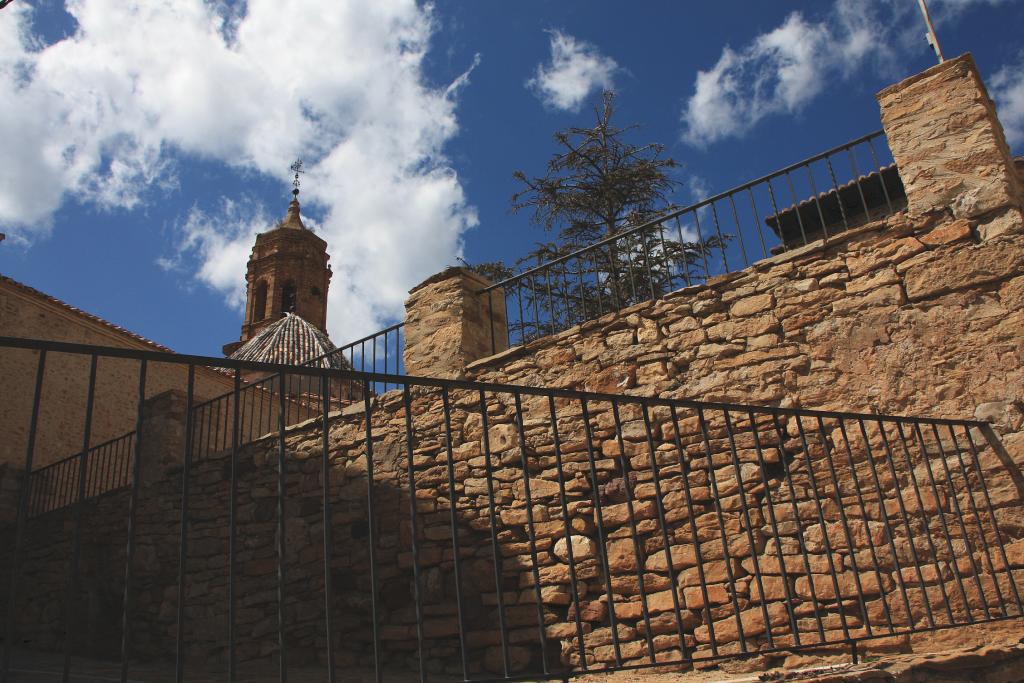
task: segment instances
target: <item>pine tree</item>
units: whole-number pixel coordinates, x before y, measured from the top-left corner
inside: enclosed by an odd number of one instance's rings
[[[614,238],[663,214],[670,206],[669,197],[679,184],[668,175],[679,163],[664,154],[665,146],[655,143],[636,145],[626,139],[638,126],[616,127],[613,123],[615,94],[605,91],[600,106],[594,108],[595,124],[588,128],[574,127],[553,134],[558,150],[548,162],[545,175],[532,178],[520,170],[512,175],[524,186],[510,198],[513,211],[531,210],[531,221],[548,232],[557,231],[557,240],[540,244],[516,264],[520,271],[554,260],[606,239],[604,246],[565,261],[562,266],[539,270],[510,294],[523,307],[525,320],[513,324],[512,335],[525,340],[552,332],[611,310],[663,295],[691,279],[691,269],[709,251],[722,245],[717,238],[692,243],[655,228],[639,230],[623,237]],[[499,261],[477,266],[477,271],[496,281],[510,275],[512,270]]]

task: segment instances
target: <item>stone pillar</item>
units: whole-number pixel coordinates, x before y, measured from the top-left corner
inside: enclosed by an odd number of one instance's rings
[[[907,195],[909,212],[914,216],[950,209],[955,218],[976,219],[1012,207],[1011,223],[1020,219],[1021,188],[1002,127],[972,57],[966,54],[938,65],[883,90],[877,95],[883,125]]]
[[[0,464],[0,529],[15,525],[23,485],[25,480],[23,469],[13,464]]]
[[[141,473],[141,481],[144,486],[161,480],[168,470],[183,464],[186,432],[187,402],[187,393],[181,390],[173,389],[156,395],[146,400],[143,409],[140,456],[142,468]]]
[[[468,363],[508,349],[507,321],[503,291],[497,289],[485,294],[480,291],[491,284],[487,279],[465,268],[452,267],[431,277],[411,290],[406,303],[404,363],[406,372],[411,375],[447,378],[462,377]]]

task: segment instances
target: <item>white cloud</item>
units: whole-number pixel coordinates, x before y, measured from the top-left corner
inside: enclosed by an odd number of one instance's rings
[[[756,37],[750,44],[739,50],[726,46],[716,64],[711,69],[697,73],[693,94],[689,99],[683,112],[684,140],[695,145],[705,145],[727,137],[743,135],[765,117],[773,114],[797,112],[825,88],[829,72],[864,52],[861,30],[849,33],[846,40],[836,40],[824,23],[810,23],[798,12],[794,12],[776,29]]]
[[[895,78],[898,59],[909,52],[924,53],[928,49],[923,37],[925,26],[916,4],[898,0],[834,0],[822,21],[810,21],[799,12],[792,12],[780,26],[755,38],[739,50],[726,45],[713,68],[697,72],[693,92],[682,111],[683,140],[695,146],[703,146],[728,137],[742,137],[768,115],[797,113],[833,83],[850,77],[867,64]],[[932,16],[939,25],[975,5],[993,5],[1014,0],[932,0]]]
[[[1017,63],[1005,65],[991,77],[990,82],[993,98],[997,105],[998,116],[1003,126],[1009,144],[1019,151],[1024,144],[1024,53]]]
[[[526,81],[526,85],[547,107],[576,112],[591,93],[599,89],[609,90],[614,87],[613,77],[619,68],[615,60],[600,53],[595,46],[556,29],[548,30],[550,38],[551,59],[549,63],[539,64],[533,77]]]
[[[185,0],[67,0],[67,10],[78,24],[72,36],[45,46],[31,33],[32,9],[28,3],[12,3],[0,21],[0,140],[0,223],[19,239],[38,238],[50,229],[54,212],[71,197],[104,208],[132,209],[156,198],[153,190],[173,188],[183,154],[221,163],[243,174],[254,172],[284,178],[289,163],[298,155],[308,161],[302,200],[315,202],[325,216],[318,232],[330,243],[334,273],[330,294],[330,332],[338,343],[360,336],[399,315],[407,289],[461,254],[461,235],[478,221],[443,150],[458,131],[455,97],[469,79],[469,70],[448,87],[427,85],[422,65],[435,29],[431,9],[410,0],[357,1],[311,0],[290,8],[272,0],[252,0],[232,4]],[[163,260],[218,291],[237,307],[254,232],[267,229],[285,210],[288,197],[282,185],[281,197],[255,201],[227,197],[218,208],[194,210],[180,222],[181,251]]]

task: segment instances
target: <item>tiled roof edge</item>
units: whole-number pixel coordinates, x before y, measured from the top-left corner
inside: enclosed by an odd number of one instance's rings
[[[153,349],[169,353],[176,353],[171,349],[93,314],[71,305],[59,299],[4,275],[0,274],[0,282],[9,284],[29,295],[60,307],[70,313],[99,324],[113,332],[123,335],[148,346]]]

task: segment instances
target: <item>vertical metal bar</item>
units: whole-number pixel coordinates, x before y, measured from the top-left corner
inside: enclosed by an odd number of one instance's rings
[[[195,374],[195,365],[189,363],[188,370],[186,408],[186,439],[182,477],[178,572],[177,583],[177,596],[175,677],[176,683],[182,683],[184,674],[184,655],[185,647],[184,632],[185,604],[186,598],[185,587],[188,535],[188,513],[189,483],[192,459]]]
[[[737,209],[734,199],[734,193],[729,193],[729,200],[734,218],[734,222],[736,226],[738,240],[744,265],[744,267],[751,265],[745,249],[745,244],[743,239],[742,232]]]
[[[91,356],[82,451],[79,459],[78,478],[78,490],[73,513],[73,541],[71,565],[68,580],[65,604],[65,617],[66,625],[64,658],[62,672],[62,683],[68,683],[73,645],[73,635],[75,631],[73,622],[74,606],[77,601],[75,595],[78,591],[80,578],[81,533],[85,491],[95,394],[98,357],[94,352]]]
[[[581,270],[586,274],[589,263],[592,270],[595,284],[594,285],[597,298],[597,318],[605,313],[604,299],[604,286],[601,281],[600,272],[596,256],[591,256],[591,254],[600,255],[602,251],[598,250],[592,250],[585,255],[581,257]],[[610,305],[608,310],[614,310]]]
[[[548,394],[549,413],[551,422],[556,462],[556,471],[565,537],[568,565],[570,572],[570,582],[572,593],[572,603],[576,605],[575,620],[580,667],[583,671],[587,671],[586,652],[582,624],[580,614],[581,610],[580,599],[574,554],[572,544],[572,526],[567,503],[563,466],[560,435],[558,431],[554,397]]]
[[[710,206],[712,210],[713,221],[715,226],[715,230],[721,245],[720,251],[722,258],[724,273],[728,273],[729,269],[724,238],[721,231],[719,219],[717,213],[717,208],[714,202],[711,202]]]
[[[525,336],[525,318],[523,309],[522,278],[516,281],[517,294],[516,297],[519,310],[519,322],[521,339],[520,340],[520,344],[525,344],[526,339]]]
[[[779,530],[769,482],[769,478],[758,431],[756,417],[753,410],[748,409],[747,414],[751,424],[751,431],[754,441],[756,455],[761,476],[765,486],[765,497],[770,525],[775,543],[775,549],[786,596],[785,604],[796,647],[801,645],[799,628],[793,607],[796,603],[796,597],[791,588],[788,570],[782,550],[781,537]],[[780,447],[779,452],[780,461],[785,455]],[[762,593],[761,597],[762,601],[766,601],[767,597]]]
[[[645,629],[645,638],[648,647],[651,663],[657,663],[655,651],[645,584],[645,575],[643,555],[636,523],[632,488],[629,478],[629,474],[631,470],[625,450],[618,400],[610,400],[619,452],[620,472],[626,497],[626,501],[631,539],[633,544],[639,593],[641,598],[641,608]]]
[[[234,408],[229,481],[229,502],[228,575],[228,673],[229,683],[234,683],[237,677],[236,626],[236,596],[235,592],[236,568],[237,504],[238,456],[240,437],[240,425],[239,404],[241,380],[241,371],[236,367],[234,374]]]
[[[861,181],[861,176],[855,158],[856,155],[852,148],[847,148],[846,150],[850,163],[854,181],[865,215],[865,221],[870,220],[870,211],[865,198]]]
[[[580,396],[581,416],[583,421],[591,483],[591,493],[597,519],[597,530],[600,547],[599,557],[602,565],[605,587],[605,595],[607,602],[615,666],[622,667],[621,650],[618,634],[617,623],[614,608],[614,603],[610,569],[607,556],[607,548],[604,530],[604,521],[600,498],[599,482],[596,468],[595,451],[593,443],[593,436],[587,400],[585,396]]]
[[[263,389],[257,383],[246,387],[246,395],[251,395],[253,404],[249,406],[249,428],[246,434],[246,443],[256,438],[256,430],[260,425],[255,421],[256,415],[256,397],[259,396],[260,404],[260,416],[263,412]]]
[[[793,202],[793,209],[796,216],[802,239],[802,244],[806,245],[809,243],[800,210],[799,201],[797,197],[790,172],[788,170],[785,175]],[[779,222],[780,234],[782,231],[781,218]]]
[[[969,603],[963,583],[963,578],[959,568],[957,554],[952,544],[952,539],[944,512],[941,507],[937,516],[941,524],[950,560],[950,564],[956,580],[969,622],[973,623],[973,617],[970,610]],[[926,469],[934,498],[938,504],[940,500],[940,493],[935,479],[925,441],[919,422],[914,422],[914,428],[916,437]],[[945,580],[940,573],[939,580],[944,582]],[[951,616],[951,621],[956,624],[956,619]],[[966,543],[967,534],[965,530],[964,537]]]
[[[635,233],[640,244],[642,254],[646,271],[647,271],[648,284],[649,290],[647,298],[656,298],[655,294],[653,273],[651,268],[648,241],[647,236],[642,229]]]
[[[762,257],[766,259],[768,255],[764,238],[763,230],[757,209],[755,199],[751,187],[747,186],[747,193],[751,204],[752,212],[754,219],[754,223],[757,228],[757,232],[762,250]]]
[[[503,566],[497,538],[497,517],[494,503],[492,456],[489,443],[489,422],[487,416],[487,408],[484,391],[480,389],[479,394],[479,406],[482,423],[482,439],[484,448],[485,466],[485,472],[488,495],[488,505],[492,554],[494,565],[494,573],[497,601],[504,675],[508,678],[511,670],[508,646],[508,637],[504,607],[504,595],[502,582]]]
[[[331,470],[329,448],[329,418],[331,395],[331,380],[326,370],[321,372],[321,471],[323,491],[322,513],[323,519],[324,596],[325,630],[327,649],[326,655],[327,661],[328,683],[335,683],[336,677],[334,654],[334,634],[332,613],[333,597],[332,572],[333,560],[333,521],[331,501]]]
[[[286,618],[285,606],[286,600],[286,543],[285,506],[287,478],[286,447],[285,431],[286,427],[286,376],[283,372],[279,374],[278,409],[278,450],[277,505],[277,533],[278,539],[277,592],[279,666],[279,683],[287,683]]]
[[[992,521],[996,542],[1003,560],[1003,565],[1006,569],[1012,591],[1019,610],[1018,614],[1024,613],[1024,609],[1019,592],[1012,574],[1002,538],[998,528],[998,524],[985,478],[976,446],[970,433],[970,428],[966,425],[962,425],[969,445],[969,452],[977,469],[978,477],[989,516]],[[993,582],[998,585],[997,577],[993,563]]]
[[[629,303],[630,305],[639,302],[638,298],[633,266],[633,258],[631,245],[627,244],[625,249],[626,257],[626,263],[632,297]],[[629,234],[615,241],[622,243],[626,243],[630,236]],[[617,269],[617,263],[612,266]],[[618,253],[621,253],[621,248]]]
[[[224,413],[224,420],[227,420],[227,400],[223,398],[218,398],[216,402],[210,404],[212,409],[215,404],[217,408],[217,420],[216,429],[214,433],[213,441],[214,447],[204,455],[208,456],[212,453],[217,453],[224,450],[224,445],[223,441],[226,440],[226,434],[220,431],[221,418],[219,414]],[[223,404],[223,410],[220,409]]]
[[[530,276],[532,296],[531,294],[531,300],[534,316],[534,324],[535,332],[538,337],[541,336],[541,330],[538,306],[538,298],[536,286],[536,273]]]
[[[417,540],[418,530],[418,522],[415,478],[414,447],[411,398],[409,385],[405,384],[403,388],[403,400],[405,416],[406,449],[407,463],[407,475],[409,482],[409,508],[411,531],[410,530],[413,576],[413,591],[418,649],[419,669],[419,676],[421,683],[425,683],[427,679],[423,626],[423,609],[421,599],[421,587],[419,567],[419,548]]]
[[[842,493],[833,458],[833,450],[829,444],[829,440],[822,417],[819,415],[815,418],[818,426],[818,433],[822,441],[824,459],[828,468],[835,496],[834,497],[839,513],[841,523],[850,553],[850,560],[854,574],[854,580],[859,599],[859,603],[863,624],[867,630],[869,636],[872,635],[872,627],[866,611],[866,599],[856,558],[856,548],[842,499]],[[865,536],[871,537],[866,518],[864,522]],[[882,591],[882,584],[879,582],[879,590]],[[841,604],[842,596],[838,596]]]
[[[907,533],[907,543],[910,549],[915,569],[920,585],[926,613],[931,628],[935,628],[935,623],[922,572],[919,559],[914,542],[915,536],[909,524],[909,516],[904,505],[901,487],[894,465],[894,456],[881,419],[876,419],[886,454],[886,458],[892,478],[900,513]]]
[[[779,420],[779,415],[778,411],[770,410],[774,429],[779,442],[778,447],[780,458],[789,495],[791,507],[798,528],[802,528],[802,520],[797,502],[798,498],[792,478],[792,473],[787,460],[785,432]],[[800,550],[806,576],[808,577],[808,582],[819,639],[819,642],[825,642],[824,628],[821,616],[821,609],[814,584],[807,550],[804,543],[800,543]]]
[[[710,642],[713,658],[719,654],[712,615],[706,578],[703,566],[699,535],[695,520],[695,515],[688,475],[690,470],[682,443],[680,426],[675,406],[670,406],[675,438],[675,442],[687,509],[687,516],[694,545],[696,564],[704,606],[704,622],[708,625]]]
[[[843,418],[839,418],[838,423],[843,440],[853,482],[853,486],[860,510],[866,529],[869,521],[869,517],[862,493],[848,434],[845,427],[845,422]],[[875,545],[870,533],[866,534],[871,557],[875,570],[876,579],[880,588],[884,585],[880,566]],[[881,601],[889,632],[893,633],[895,629],[892,621],[890,610],[886,596],[882,593]]]
[[[121,620],[120,683],[127,683],[130,615],[131,607],[132,567],[135,550],[135,530],[141,475],[141,451],[143,428],[147,366],[147,360],[143,359],[140,363],[134,446],[135,449],[131,490],[128,506],[127,539],[125,562],[125,573]]]
[[[612,284],[612,293],[615,304],[615,311],[623,307],[621,295],[619,290],[619,286],[617,274],[617,270],[614,266],[613,261],[614,250],[610,242],[608,248],[608,279],[610,279]],[[602,251],[602,256],[604,255]]]
[[[457,513],[457,495],[454,470],[454,458],[452,444],[451,412],[449,390],[447,386],[442,386],[442,401],[445,430],[446,464],[449,489],[450,507],[450,525],[452,537],[453,549],[454,572],[460,654],[464,680],[468,680],[469,674],[465,636],[466,617],[465,618],[461,587],[461,554]],[[535,563],[535,582],[539,585]],[[541,634],[543,647],[543,630]]]
[[[675,220],[680,248],[682,264],[682,272],[687,286],[691,286],[690,266],[686,248],[687,243],[684,239],[681,227],[681,222],[677,214]],[[703,245],[698,243],[698,248],[703,254]]]
[[[722,543],[724,563],[727,571],[728,583],[731,587],[735,585],[735,577],[732,567],[732,559],[728,547],[729,541],[722,511],[721,502],[713,460],[714,460],[707,423],[703,407],[697,406],[697,412],[705,450],[708,460],[708,472],[713,500],[713,505],[720,531]],[[736,591],[731,590],[735,621],[740,641],[741,650],[744,654],[749,651],[743,627]]]
[[[774,649],[775,645],[771,632],[773,627],[767,609],[767,605],[757,549],[752,529],[753,524],[749,512],[744,484],[742,477],[731,418],[728,410],[722,409],[724,417],[732,462],[737,482],[738,494],[753,565],[755,581],[758,587],[761,598],[761,610],[765,625],[765,630],[769,647]],[[731,573],[731,567],[727,566],[727,570]]]
[[[670,540],[668,534],[667,523],[660,480],[658,472],[659,467],[653,440],[651,421],[647,404],[642,404],[642,411],[652,475],[652,479],[655,489],[656,510],[661,531],[661,537],[670,581],[677,635],[682,659],[690,659],[686,646],[681,615],[681,607],[678,594],[677,577],[672,561]]]
[[[566,279],[566,272],[568,269],[568,262],[562,262],[558,269],[561,281],[563,303],[565,307],[566,313],[565,328],[567,328],[573,324],[573,318],[568,291],[568,287]]]
[[[940,452],[940,458],[949,488],[951,500],[953,504],[957,519],[964,541],[966,555],[972,567],[972,574],[978,593],[982,600],[983,615],[987,616],[987,603],[980,579],[980,572],[969,546],[969,536],[964,519],[964,515],[959,503],[955,486],[947,460],[947,456],[935,422],[931,423],[933,434]],[[971,624],[975,622],[969,601],[966,595],[965,588],[962,583],[960,587],[963,594],[968,619]],[[969,492],[969,482],[965,482],[965,492]],[[958,564],[955,554],[953,563]]]
[[[388,359],[389,351],[389,331],[384,331],[384,341],[383,345],[384,349],[384,372],[386,375],[389,371]],[[388,390],[389,383],[385,382],[384,385],[384,393]],[[492,316],[492,329],[493,327],[493,314]],[[493,337],[492,339],[492,347],[493,345]],[[395,375],[397,373],[397,366]]]
[[[371,389],[369,380],[364,380],[363,393],[365,424],[365,458],[367,470],[367,509],[369,533],[369,549],[372,625],[374,671],[376,683],[381,683],[382,678],[377,597],[378,588],[376,574],[376,553],[375,549],[377,529],[375,512],[372,419]]]
[[[693,211],[693,215],[695,223],[695,227],[698,238],[698,243],[703,262],[704,262],[705,276],[705,280],[710,278],[710,271],[707,256],[707,251],[701,229],[699,217],[699,208],[695,208]],[[724,250],[725,246],[722,242],[718,248]]]
[[[893,526],[889,518],[885,505],[885,495],[882,488],[875,463],[870,441],[865,425],[865,421],[862,417],[857,419],[864,442],[873,482],[875,486],[879,502],[879,508],[884,522],[895,569],[894,574],[897,580],[906,611],[908,628],[914,629],[914,619],[902,573],[902,569],[892,533]]]
[[[582,259],[577,258],[578,269],[577,274],[579,298],[581,309],[581,321],[589,319],[588,316],[586,304],[586,287],[583,275],[583,266]],[[600,315],[600,309],[598,312],[596,317]]]
[[[9,590],[6,603],[7,611],[5,618],[5,634],[0,677],[4,682],[8,680],[13,643],[15,635],[15,626],[16,602],[18,595],[18,584],[25,527],[29,512],[29,501],[32,493],[34,453],[47,350],[41,349],[38,356],[32,407],[28,430],[24,469],[24,479],[19,495],[16,521],[14,546],[11,556],[11,573]]]
[[[659,238],[663,263],[663,271],[665,279],[665,289],[663,292],[659,282],[658,296],[673,291],[674,287],[672,276],[672,270],[671,261],[665,240],[664,233],[664,222],[658,223],[659,233]]]
[[[550,334],[555,334],[557,325],[556,320],[556,312],[551,287],[551,269],[549,268],[544,269],[547,293],[549,322]]]
[[[833,187],[836,194],[837,203],[839,207],[844,227],[844,229],[848,229],[849,225],[845,209],[842,203],[842,199],[840,191],[831,161],[829,156],[826,154],[825,159]],[[856,179],[854,179],[854,184],[856,184]]]
[[[772,183],[772,178],[767,178],[766,183],[770,200],[772,206],[773,214],[776,219],[779,232],[778,237],[783,250],[787,250],[789,246],[787,246],[783,229],[781,216],[778,207]]]
[[[824,237],[828,239],[830,235],[824,218],[819,198],[819,194],[817,190],[810,164],[805,164],[804,166],[807,172],[809,182],[812,192],[812,198],[816,207],[821,224]]]
[[[955,623],[944,581],[937,551],[931,535],[929,518],[924,508],[924,504],[911,456],[902,424],[897,421],[896,425],[899,438],[905,457],[912,484],[915,497],[924,527],[924,533],[934,561],[937,581],[940,587],[944,604],[950,624]],[[938,516],[943,516],[941,505],[938,510]],[[907,540],[913,545],[914,536]],[[927,599],[927,590],[925,586],[924,592]],[[936,497],[936,506],[940,503]],[[909,524],[909,517],[906,522]],[[924,460],[928,459],[924,455]]]
[[[519,441],[523,482],[527,516],[527,528],[532,566],[532,575],[534,586],[534,597],[537,609],[538,633],[543,671],[545,675],[550,674],[547,659],[546,634],[539,568],[539,560],[537,551],[529,468],[526,452],[526,440],[522,412],[521,395],[519,391],[514,391],[515,412],[517,431]],[[579,610],[577,604],[577,621]]]
[[[506,288],[502,287],[501,291],[503,296],[502,300],[505,323],[504,328],[505,342],[506,348],[511,347],[511,335],[508,310],[508,298]],[[397,365],[396,370],[397,372]]]
[[[880,163],[874,147],[873,140],[869,138],[867,141],[868,147],[875,165],[879,173],[879,179],[886,202],[889,214],[893,212],[893,207],[889,193],[885,183],[883,168]]]

